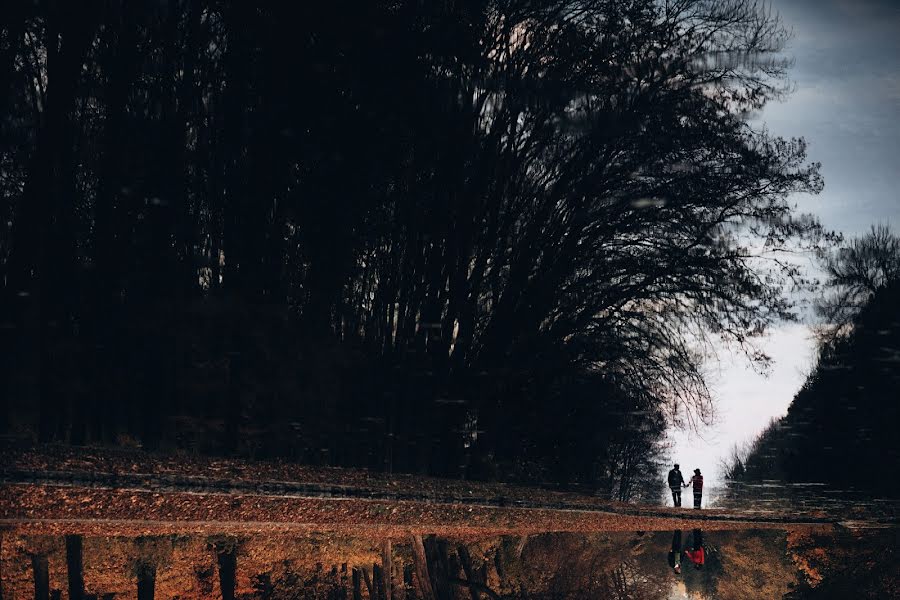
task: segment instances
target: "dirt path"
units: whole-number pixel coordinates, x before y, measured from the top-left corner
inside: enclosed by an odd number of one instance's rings
[[[838,520],[812,511],[801,514],[755,514],[740,511],[679,509],[616,503],[592,496],[505,485],[399,475],[373,474],[365,471],[182,456],[165,456],[136,452],[48,447],[37,450],[0,450],[0,526],[32,532],[122,535],[194,531],[251,532],[310,530],[358,532],[375,530],[381,535],[424,533],[471,535],[560,531],[590,532],[688,529],[698,527],[710,530],[757,528],[778,529],[829,529]]]
[[[140,535],[194,532],[242,532],[251,533],[307,531],[373,532],[383,536],[432,533],[445,535],[522,534],[555,531],[590,532],[688,529],[698,527],[710,530],[761,528],[822,530],[833,528],[828,521],[745,520],[739,515],[711,511],[700,513],[689,510],[653,510],[644,514],[591,510],[498,507],[473,504],[350,498],[320,498],[232,493],[156,492],[144,490],[25,484],[5,484],[0,487],[0,524],[22,533],[109,535]]]

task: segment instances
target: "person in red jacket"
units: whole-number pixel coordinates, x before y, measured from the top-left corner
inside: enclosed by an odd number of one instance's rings
[[[685,486],[686,487],[689,485],[693,486],[694,508],[699,510],[701,506],[703,483],[703,478],[700,469],[698,468],[694,470],[694,475],[691,479]]]
[[[683,551],[688,560],[693,563],[696,569],[701,569],[705,562],[705,550],[703,545],[702,532],[700,529],[694,529],[692,539],[691,548]]]

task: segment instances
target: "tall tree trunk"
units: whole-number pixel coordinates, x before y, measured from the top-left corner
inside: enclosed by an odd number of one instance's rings
[[[48,600],[50,592],[49,585],[49,580],[48,559],[46,555],[41,554],[31,556],[32,563],[34,587],[34,596],[35,600]]]
[[[195,67],[199,45],[199,32],[201,21],[202,6],[200,2],[187,2],[186,29],[183,44],[178,35],[178,27],[182,14],[182,3],[178,0],[169,0],[166,42],[169,70],[166,75],[171,84],[164,98],[162,121],[166,137],[163,141],[164,155],[169,158],[164,175],[164,192],[171,205],[169,213],[176,225],[171,232],[175,247],[174,255],[175,267],[173,280],[178,283],[170,285],[177,304],[184,294],[192,292],[198,286],[194,267],[194,250],[196,243],[196,231],[189,194],[190,184],[188,142],[188,133],[191,121],[196,112],[198,96],[195,89],[196,81]],[[178,80],[177,72],[180,64],[182,74]]]
[[[361,583],[361,576],[360,569],[354,567],[352,570],[352,596],[353,600],[362,600]]]
[[[0,27],[0,115],[6,115],[9,101],[13,89],[12,82],[14,76],[16,60],[20,53],[25,29],[27,15],[26,8],[31,3],[24,0],[9,0],[4,7],[3,23]]]
[[[424,600],[436,600],[432,586],[428,563],[423,541],[421,535],[414,535],[412,538],[412,546],[416,577],[417,577],[419,584],[418,596]]]
[[[380,565],[373,562],[372,579],[373,594],[371,598],[379,600],[386,600],[386,592],[384,586],[385,575]]]
[[[392,580],[393,571],[392,566],[392,555],[391,557],[392,548],[390,539],[386,539],[382,541],[381,549],[382,553],[382,569],[383,581],[382,585],[384,590],[385,600],[392,600],[392,593],[393,589]]]
[[[74,287],[75,253],[73,225],[75,200],[74,131],[72,116],[81,69],[96,26],[93,18],[96,3],[92,1],[76,6],[66,3],[52,4],[46,27],[47,78],[47,100],[23,192],[16,210],[8,263],[7,292],[31,294],[39,315],[38,342],[40,346],[38,400],[40,417],[38,437],[46,441],[58,435],[58,418],[63,406],[52,385],[54,369],[58,366],[54,361],[53,346],[61,335],[72,334],[66,331],[78,296]]]
[[[223,98],[223,113],[224,203],[224,244],[225,262],[224,285],[239,298],[247,294],[250,280],[254,275],[250,257],[252,251],[248,237],[250,227],[247,222],[248,211],[252,210],[251,194],[247,153],[249,121],[249,88],[252,77],[251,66],[250,28],[254,22],[254,3],[249,0],[236,0],[229,4],[226,19],[228,31],[225,65],[226,83]]]
[[[367,567],[363,567],[362,570],[363,579],[367,589],[368,595],[370,600],[373,600],[377,598],[375,588],[372,579],[369,574]]]
[[[24,0],[12,0],[3,10],[3,23],[0,27],[0,135],[5,134],[7,109],[12,94],[16,60],[21,53],[26,22],[26,8],[28,3]],[[18,308],[14,289],[0,288],[0,344],[5,349],[16,347],[16,333],[14,327],[21,324],[21,320],[14,315]],[[13,393],[13,378],[15,371],[16,352],[4,352],[0,359],[0,435],[8,430],[10,404]],[[7,265],[3,264],[0,267],[0,282],[7,282],[6,271]]]
[[[234,600],[235,596],[236,574],[236,552],[234,547],[228,547],[217,552],[217,557],[221,595],[223,600]]]
[[[417,600],[420,598],[416,593],[417,586],[415,580],[416,579],[415,572],[415,566],[411,564],[408,564],[403,567],[402,579],[403,583],[403,588],[406,592],[407,598],[410,600]]]
[[[137,569],[137,600],[154,600],[155,592],[156,564],[141,563]]]
[[[240,345],[236,344],[234,349],[228,353],[229,360],[227,393],[224,420],[225,434],[224,445],[226,451],[233,454],[238,451],[239,441],[241,412],[241,383],[244,354],[238,349]]]
[[[478,589],[472,583],[476,583],[475,578],[475,573],[472,567],[471,557],[467,547],[463,544],[459,544],[457,547],[457,553],[460,559],[461,565],[469,585],[468,586],[472,600],[479,600],[479,594]]]
[[[457,579],[450,566],[448,546],[446,540],[429,535],[424,541],[425,554],[428,560],[432,588],[436,600],[452,600],[454,595],[452,580]]]
[[[116,371],[121,355],[118,342],[122,311],[121,295],[123,279],[131,252],[131,239],[124,232],[130,231],[132,224],[132,184],[127,178],[126,168],[131,140],[127,136],[127,107],[129,94],[138,71],[137,28],[133,2],[119,0],[109,3],[105,17],[106,26],[103,36],[105,51],[98,57],[106,79],[104,103],[104,127],[100,153],[94,211],[92,294],[85,321],[91,347],[84,358],[93,357],[86,369],[89,378],[90,408],[95,416],[94,437],[109,442],[113,441],[117,420],[116,392],[108,375]]]
[[[227,29],[227,47],[224,59],[226,83],[223,99],[223,129],[222,150],[224,183],[222,209],[224,265],[223,286],[231,306],[232,318],[229,324],[229,372],[226,384],[225,413],[225,449],[230,452],[236,451],[239,443],[239,419],[241,412],[241,371],[251,358],[243,341],[247,318],[253,318],[257,312],[251,309],[257,299],[252,283],[256,275],[252,257],[258,251],[248,234],[254,225],[248,216],[255,207],[250,198],[251,192],[247,153],[249,121],[249,89],[252,78],[251,65],[252,54],[249,36],[255,21],[256,4],[249,0],[236,0],[229,5],[225,18]]]
[[[78,535],[67,535],[65,538],[67,571],[69,598],[71,600],[82,600],[84,592],[83,555],[82,551],[83,541],[82,536]]]
[[[402,570],[402,564],[394,562],[393,565],[392,580],[394,583],[392,592],[394,600],[407,600],[407,589],[404,580],[404,574]]]

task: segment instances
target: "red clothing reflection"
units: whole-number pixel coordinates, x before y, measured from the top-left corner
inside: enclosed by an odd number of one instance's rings
[[[705,554],[704,549],[702,546],[695,550],[684,550],[684,554],[687,556],[690,561],[696,565],[703,565],[705,562]]]

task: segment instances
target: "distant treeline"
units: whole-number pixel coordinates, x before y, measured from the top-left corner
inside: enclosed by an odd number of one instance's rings
[[[855,241],[828,264],[832,282],[839,289],[820,306],[831,320],[821,345],[818,361],[801,389],[794,398],[785,417],[772,423],[751,445],[745,454],[738,452],[729,466],[730,479],[740,481],[779,479],[792,482],[818,482],[837,487],[897,495],[900,491],[896,468],[900,461],[898,426],[900,422],[900,241],[883,228]],[[844,319],[834,319],[836,306]]]
[[[827,237],[815,220],[795,213],[787,195],[821,189],[818,165],[806,163],[804,141],[778,139],[749,127],[746,117],[786,91],[785,31],[777,17],[754,2],[656,1],[309,2],[263,3],[250,0],[84,1],[6,1],[0,26],[0,271],[2,430],[46,442],[140,444],[144,447],[288,457],[318,463],[587,486],[627,499],[654,477],[667,423],[703,423],[711,414],[699,347],[715,336],[764,362],[750,342],[774,322],[794,316],[783,283],[806,284],[796,267],[778,258],[780,250],[817,244]]]

